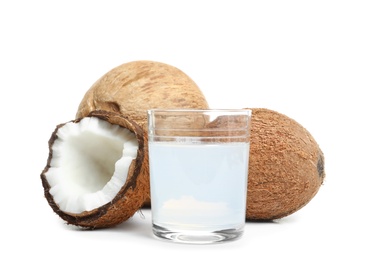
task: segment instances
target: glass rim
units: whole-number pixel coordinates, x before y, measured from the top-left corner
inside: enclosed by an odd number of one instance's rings
[[[238,114],[240,113],[250,115],[252,114],[252,110],[248,108],[246,109],[238,109],[230,108],[223,109],[219,108],[215,109],[213,108],[207,109],[179,108],[155,108],[153,109],[148,109],[147,112],[148,114],[156,112],[163,113],[180,113],[184,112],[191,113],[227,113]]]
[[[211,139],[238,138],[249,136],[250,130],[251,115],[252,111],[249,109],[150,109],[148,112],[148,136],[163,138],[171,136],[197,138],[201,137],[204,140],[211,136]]]

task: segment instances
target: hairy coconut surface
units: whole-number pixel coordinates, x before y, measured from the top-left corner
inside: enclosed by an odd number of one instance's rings
[[[45,196],[49,204],[56,213],[69,224],[93,229],[113,226],[130,218],[143,204],[149,195],[148,172],[148,159],[146,150],[147,144],[147,136],[143,134],[143,130],[134,122],[118,114],[105,111],[94,111],[87,116],[57,126],[49,141],[49,156],[45,167],[41,174],[41,178]]]
[[[83,117],[95,110],[102,110],[116,112],[120,113],[134,120],[143,127],[146,127],[147,121],[147,110],[158,108],[193,108],[204,109],[208,108],[208,104],[202,92],[192,79],[179,69],[173,66],[164,63],[153,61],[140,60],[126,63],[116,67],[109,71],[96,81],[86,93],[79,106],[76,116],[78,118]]]
[[[78,118],[84,117],[94,110],[101,110],[119,113],[132,120],[142,127],[147,136],[147,110],[158,108],[166,109],[175,108],[208,109],[208,104],[201,90],[189,76],[179,69],[173,66],[160,62],[144,60],[125,63],[110,70],[95,82],[86,93],[80,103],[76,116]],[[150,196],[143,205],[150,206]],[[148,193],[147,189],[144,193]]]
[[[309,132],[302,126],[294,120],[285,115],[268,109],[258,108],[252,108],[249,168],[247,201],[246,218],[249,220],[269,220],[281,218],[291,214],[295,212],[307,204],[317,193],[325,177],[324,166],[324,157],[322,152],[317,143]]]

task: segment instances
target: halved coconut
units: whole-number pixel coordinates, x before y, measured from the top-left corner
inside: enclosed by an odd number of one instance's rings
[[[136,123],[118,114],[105,111],[94,111],[85,117],[68,122],[57,126],[49,141],[49,155],[46,166],[42,172],[41,177],[45,195],[49,204],[56,213],[69,224],[93,229],[113,226],[130,218],[141,206],[149,195],[148,180],[149,176],[146,164],[148,164],[147,152],[145,152],[147,139],[142,130]]]

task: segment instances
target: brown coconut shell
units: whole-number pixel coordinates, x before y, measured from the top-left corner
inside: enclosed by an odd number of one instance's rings
[[[252,108],[249,167],[246,218],[249,220],[269,220],[281,218],[289,215],[297,211],[306,205],[317,193],[325,178],[324,165],[324,156],[316,141],[308,131],[296,121],[283,114],[268,109],[258,108]]]
[[[147,142],[147,137],[143,132],[142,128],[138,126],[135,122],[124,117],[119,114],[105,111],[93,111],[86,116],[91,117],[97,117],[112,124],[121,126],[129,130],[135,134],[138,142],[138,146],[137,157],[132,162],[129,168],[127,180],[126,182],[112,201],[96,209],[78,214],[73,214],[65,212],[60,209],[50,193],[50,186],[47,180],[46,176],[50,167],[50,164],[53,157],[53,152],[52,148],[55,141],[58,137],[58,130],[66,123],[58,125],[52,134],[49,143],[49,156],[45,167],[41,174],[41,178],[45,196],[52,209],[64,220],[69,224],[91,229],[104,228],[114,226],[132,217],[137,210],[142,206],[144,202],[149,196],[149,182],[148,161]],[[77,123],[83,118],[79,118],[71,122]]]
[[[125,63],[110,70],[94,83],[84,96],[79,106],[76,116],[78,118],[88,115],[91,111],[98,110],[110,111],[120,113],[133,120],[142,127],[147,128],[147,110],[158,108],[187,108],[208,109],[208,104],[202,92],[193,80],[181,70],[173,66],[164,63],[153,61],[139,60]]]
[[[144,131],[147,136],[147,110],[158,108],[166,109],[175,108],[208,109],[208,104],[201,90],[191,78],[178,68],[164,63],[153,61],[141,60],[125,63],[110,70],[95,82],[86,93],[80,103],[76,116],[78,119],[87,115],[92,111],[101,110],[115,112],[121,114],[137,123]],[[150,198],[149,196],[143,206],[150,206]],[[143,191],[147,194],[149,191]]]

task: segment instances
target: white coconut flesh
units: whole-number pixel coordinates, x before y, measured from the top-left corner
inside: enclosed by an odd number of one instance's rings
[[[51,187],[50,192],[55,202],[63,212],[78,214],[98,208],[112,201],[126,182],[130,165],[137,156],[138,144],[135,134],[124,128],[109,123],[96,117],[85,117],[78,123],[70,122],[59,128],[57,134],[58,138],[53,142],[52,151],[53,156],[50,163],[51,166],[46,174],[46,179]]]

